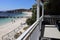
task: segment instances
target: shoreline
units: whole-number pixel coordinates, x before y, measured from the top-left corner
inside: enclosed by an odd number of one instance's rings
[[[25,18],[23,17],[28,18],[32,16],[32,12],[22,12],[23,14],[27,14],[25,16],[17,17],[17,19],[15,18],[12,19],[11,17],[11,20],[9,22],[1,24],[0,26],[1,26],[5,25],[14,21],[15,20],[19,19],[20,18]],[[9,16],[9,18],[10,18],[10,17]],[[0,28],[1,28],[2,27],[0,27]]]
[[[27,19],[27,18],[20,18],[20,19],[19,18],[17,19],[13,23],[12,22],[9,22],[1,26],[0,26],[0,40],[3,40],[1,39],[3,35],[4,35],[14,30],[15,29],[19,26],[22,28],[21,26],[23,26],[23,25],[21,25],[21,23],[25,23]],[[29,15],[31,15],[32,13],[31,14],[29,12],[25,12],[26,14],[28,14],[29,17],[31,17],[31,16],[29,16]],[[24,13],[24,12],[23,12]],[[27,16],[27,15],[26,15]]]
[[[19,25],[20,27],[22,22],[23,23],[26,19],[27,18],[23,18],[21,19],[17,19],[16,22],[12,23],[12,22],[6,24],[1,27],[3,28],[0,28],[0,37],[1,37],[6,34],[12,31],[18,27]],[[23,19],[24,19],[24,20],[23,21]],[[22,20],[22,21],[21,22],[21,20]]]

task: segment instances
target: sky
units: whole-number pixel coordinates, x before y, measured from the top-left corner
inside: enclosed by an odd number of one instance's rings
[[[23,8],[28,9],[32,7],[32,6],[35,2],[35,0],[0,0],[0,11],[3,11],[16,9],[22,9]]]

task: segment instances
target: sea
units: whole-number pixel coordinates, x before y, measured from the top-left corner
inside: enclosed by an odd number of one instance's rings
[[[9,15],[9,17],[7,18],[0,18],[0,26],[5,24],[9,22],[11,22],[11,20],[14,20],[21,17],[27,15],[24,13],[0,13],[0,16],[5,16]]]

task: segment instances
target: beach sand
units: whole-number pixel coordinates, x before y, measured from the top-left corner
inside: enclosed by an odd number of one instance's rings
[[[0,27],[0,40],[2,40],[2,36],[3,36],[12,31],[20,26],[21,29],[23,25],[20,24],[25,23],[27,18],[20,18],[16,20],[8,23],[1,26]],[[27,16],[31,17],[32,13],[33,12],[22,12],[28,14]],[[24,26],[26,26],[25,24]],[[20,29],[19,28],[19,30],[20,30]]]
[[[31,17],[32,17],[32,12],[21,12],[26,14],[28,14],[24,16]]]

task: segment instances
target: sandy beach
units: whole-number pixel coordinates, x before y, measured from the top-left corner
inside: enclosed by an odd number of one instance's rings
[[[2,40],[2,37],[8,33],[19,27],[21,28],[27,25],[28,24],[24,25],[20,25],[24,23],[25,23],[27,18],[20,18],[16,20],[5,24],[1,26],[0,27],[0,40]],[[31,17],[32,13],[33,12],[22,12],[28,14],[25,16],[27,16]],[[19,28],[19,30],[20,30],[20,29]],[[5,40],[6,40],[6,39],[5,38]]]
[[[26,14],[28,14],[24,16],[31,17],[32,17],[32,12],[21,12]]]

